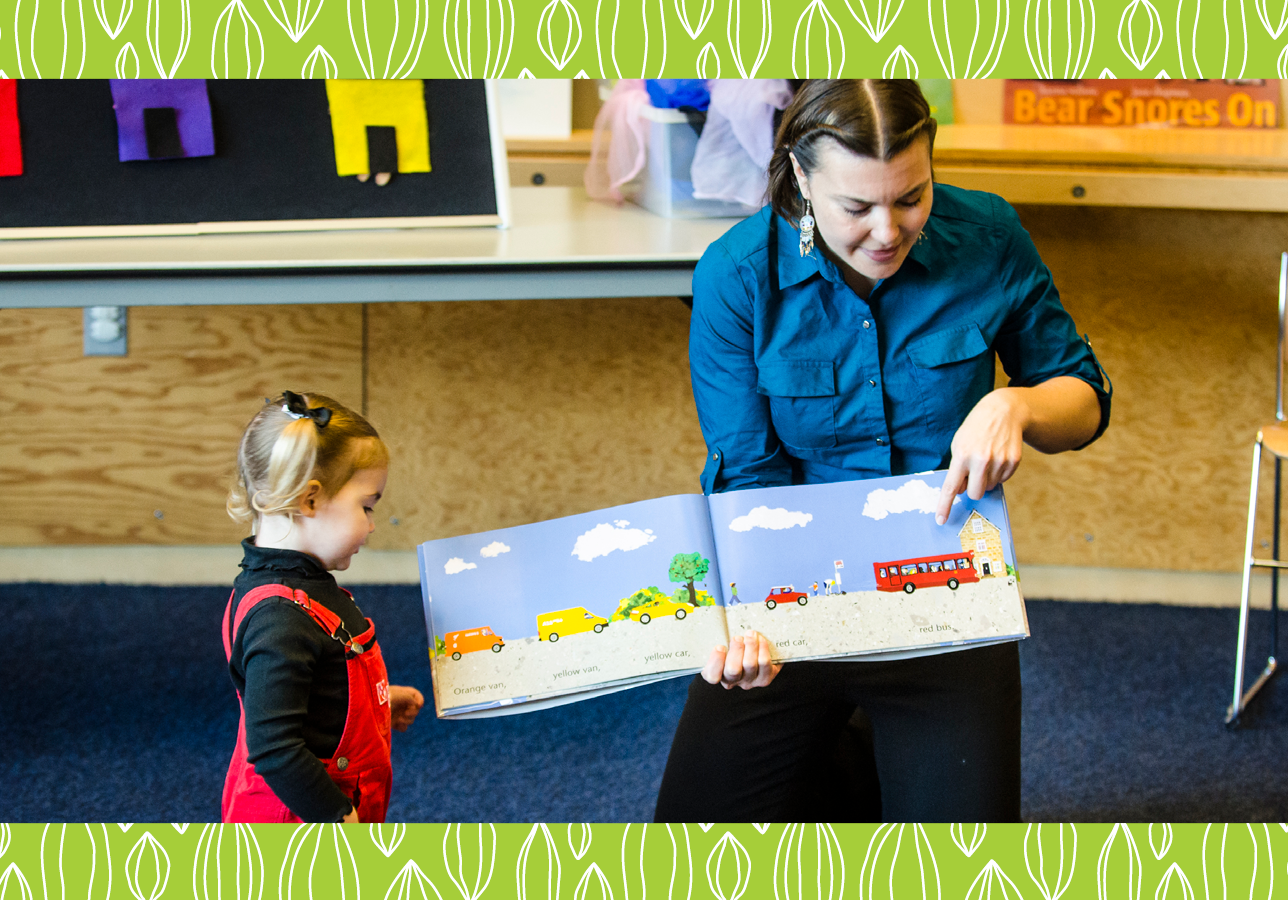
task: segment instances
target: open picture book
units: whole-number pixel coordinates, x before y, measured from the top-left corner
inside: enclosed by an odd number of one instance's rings
[[[997,487],[978,502],[959,496],[945,525],[936,525],[934,514],[945,472],[868,480],[754,489],[711,495],[675,495],[549,521],[423,543],[418,548],[437,714],[441,717],[476,717],[523,712],[699,671],[716,645],[728,646],[730,636],[756,630],[773,644],[777,661],[892,659],[1028,637],[1028,629],[1002,490]]]

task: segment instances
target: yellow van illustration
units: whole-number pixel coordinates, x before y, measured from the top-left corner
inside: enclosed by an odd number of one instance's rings
[[[686,603],[679,603],[665,597],[659,597],[631,610],[629,614],[630,618],[643,624],[647,624],[653,619],[663,616],[672,615],[679,619],[684,619],[695,607]]]
[[[588,631],[601,632],[609,625],[609,620],[591,613],[583,607],[572,608],[540,614],[537,618],[539,640],[547,640],[555,643],[563,636]]]

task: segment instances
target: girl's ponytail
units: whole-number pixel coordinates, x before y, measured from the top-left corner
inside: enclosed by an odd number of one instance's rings
[[[247,426],[239,446],[237,473],[227,499],[227,510],[235,521],[255,525],[260,515],[293,515],[310,481],[319,480],[326,496],[333,496],[358,469],[388,466],[388,451],[375,429],[361,415],[320,394],[297,394],[288,391],[267,403]]]

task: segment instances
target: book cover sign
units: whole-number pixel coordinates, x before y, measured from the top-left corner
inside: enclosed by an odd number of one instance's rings
[[[395,173],[431,172],[428,126],[423,80],[327,80],[326,88],[331,119],[337,174],[341,176],[357,175],[363,182],[372,174],[377,174],[376,183],[384,186]]]
[[[147,79],[112,79],[110,84],[118,127],[118,145],[120,162],[214,156],[215,146],[211,111],[205,80],[196,79],[151,80]]]
[[[696,646],[711,647],[725,639],[714,549],[702,496],[682,495],[524,526],[420,544],[423,595],[435,669],[435,687],[439,709],[545,695],[700,664],[689,652]]]
[[[23,169],[17,101],[16,81],[11,79],[0,79],[0,176],[16,176],[22,174]]]
[[[711,495],[708,503],[721,567],[729,633],[754,628],[773,642],[782,658],[825,657],[866,646],[877,652],[906,650],[921,642],[947,645],[1026,633],[1021,605],[1003,601],[1017,592],[1017,577],[1005,504],[999,488],[977,501],[957,497],[946,525],[937,526],[934,519],[943,473],[908,478],[785,487]]]

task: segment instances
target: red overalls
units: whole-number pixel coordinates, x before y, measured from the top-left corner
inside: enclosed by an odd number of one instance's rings
[[[243,596],[230,629],[233,595],[229,600],[222,623],[226,654],[231,660],[232,640],[246,615],[259,602],[270,597],[281,597],[297,603],[328,635],[344,644],[349,687],[348,708],[343,732],[333,758],[322,760],[331,779],[352,801],[361,822],[384,822],[391,788],[390,734],[390,711],[387,673],[370,618],[364,633],[344,641],[340,617],[322,605],[313,603],[306,593],[280,584],[269,584],[252,589]],[[300,822],[247,761],[244,705],[241,711],[237,741],[224,786],[222,806],[222,821],[239,823],[268,822]]]

